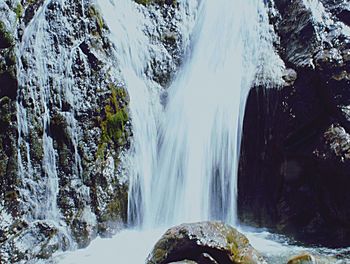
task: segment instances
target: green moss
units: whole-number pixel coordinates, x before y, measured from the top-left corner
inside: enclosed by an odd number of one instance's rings
[[[114,85],[110,85],[111,95],[107,102],[107,104],[104,108],[103,117],[100,121],[100,125],[102,132],[101,139],[97,153],[98,157],[102,156],[106,147],[110,144],[113,143],[115,147],[122,146],[126,144],[127,139],[125,131],[125,127],[126,123],[129,119],[127,109],[126,98],[127,94],[124,88],[116,87]]]
[[[96,24],[98,31],[99,32],[101,33],[105,25],[104,26],[104,21],[101,15],[97,9],[93,6],[93,5],[89,7],[88,12],[88,16],[91,18],[95,18],[96,22]]]
[[[19,20],[22,16],[23,14],[23,5],[22,7],[21,3],[18,3],[14,11],[15,11],[17,19]]]

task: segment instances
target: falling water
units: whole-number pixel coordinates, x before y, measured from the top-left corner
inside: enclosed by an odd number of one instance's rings
[[[138,96],[143,102],[134,102],[131,106],[135,135],[135,144],[146,148],[134,148],[137,159],[132,165],[129,216],[145,226],[169,225],[178,223],[212,219],[218,219],[234,224],[236,220],[237,169],[240,135],[246,98],[249,90],[255,81],[263,55],[274,50],[266,43],[272,38],[266,36],[262,39],[262,32],[268,33],[266,12],[261,1],[227,0],[219,1],[201,1],[198,7],[197,23],[192,34],[192,44],[182,69],[168,91],[168,102],[160,121],[156,131],[157,121],[148,111],[136,111],[140,106],[145,104],[144,96]],[[135,93],[131,90],[131,103]],[[280,68],[280,62],[274,65]]]
[[[236,186],[237,164],[239,148],[239,134],[242,118],[242,112],[247,94],[254,80],[258,58],[256,52],[259,40],[258,23],[259,25],[258,1],[242,1],[223,0],[219,1],[201,1],[198,23],[193,34],[193,45],[187,62],[178,77],[169,90],[169,101],[160,131],[159,139],[158,162],[151,181],[151,193],[150,200],[146,202],[146,215],[145,219],[151,223],[158,223],[172,224],[212,219],[219,219],[231,223],[235,223],[236,201]]]
[[[213,219],[218,219],[234,224],[236,220],[237,166],[244,107],[248,92],[259,74],[261,79],[267,79],[284,67],[279,60],[270,67],[279,69],[275,72],[268,67],[262,71],[261,66],[266,55],[272,60],[274,56],[266,11],[262,2],[257,0],[179,1],[183,5],[187,4],[193,13],[198,12],[195,26],[191,35],[191,41],[184,64],[168,91],[168,101],[164,111],[160,103],[160,86],[151,81],[144,71],[154,51],[143,30],[150,19],[131,1],[97,1],[111,31],[123,77],[130,95],[130,108],[134,133],[134,140],[131,152],[129,201],[129,221],[138,226],[151,227],[161,224],[165,226],[185,222]],[[183,34],[190,35],[190,31]]]

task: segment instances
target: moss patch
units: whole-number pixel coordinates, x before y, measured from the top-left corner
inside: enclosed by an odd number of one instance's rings
[[[102,32],[102,30],[105,26],[104,21],[100,13],[96,8],[95,6],[91,5],[88,10],[88,17],[93,18],[95,19],[96,23],[97,32],[92,31],[93,34],[99,33],[100,35]]]
[[[102,114],[102,118],[100,121],[100,125],[102,132],[100,144],[99,143],[97,154],[98,157],[102,157],[107,146],[113,144],[116,149],[123,146],[127,143],[127,136],[125,132],[125,126],[129,118],[127,107],[127,94],[124,88],[114,86],[112,83],[110,86],[111,91],[111,95],[107,102]]]
[[[16,16],[18,20],[22,17],[23,13],[24,9],[23,11],[23,5],[22,7],[21,3],[18,3],[14,11],[16,14]]]

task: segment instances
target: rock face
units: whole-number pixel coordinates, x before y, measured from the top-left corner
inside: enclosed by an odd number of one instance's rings
[[[156,244],[153,250],[147,260],[147,264],[163,264],[172,262],[181,263],[190,263],[193,261],[198,264],[211,263],[215,264],[246,263],[265,263],[258,253],[254,250],[245,236],[232,227],[219,222],[200,222],[202,223],[185,224],[169,229]]]
[[[349,1],[320,1],[284,0],[271,3],[271,21],[280,40],[276,47],[289,70],[284,78],[286,82],[285,86],[267,90],[262,87],[256,87],[251,91],[246,108],[239,174],[238,210],[241,221],[252,225],[268,227],[275,231],[286,233],[301,241],[330,246],[349,246],[350,224],[350,193],[348,193],[350,164],[349,156],[350,140],[349,106],[350,100],[350,62],[349,58],[350,38],[348,31],[349,22],[347,17],[350,7]]]
[[[127,221],[128,180],[121,160],[129,148],[132,138],[131,118],[129,114],[129,97],[118,64],[116,48],[109,37],[110,33],[95,1],[55,1],[0,0],[0,259],[6,263],[23,262],[27,263],[36,258],[48,258],[54,251],[86,246],[97,235],[108,235],[125,226]],[[156,85],[165,87],[181,62],[185,41],[177,24],[186,14],[177,4],[158,1],[155,5],[150,2],[145,6],[133,2],[136,10],[154,18],[154,27],[143,29],[149,40],[158,47],[144,72]]]

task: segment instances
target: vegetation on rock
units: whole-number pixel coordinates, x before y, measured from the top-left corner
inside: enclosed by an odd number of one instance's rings
[[[102,131],[101,140],[98,149],[97,156],[100,157],[102,156],[108,144],[114,144],[115,148],[125,145],[127,142],[127,137],[125,129],[125,125],[129,119],[127,108],[128,101],[127,97],[127,93],[123,87],[117,87],[110,83],[111,97],[107,100],[107,104],[104,108],[100,122],[100,126]]]

